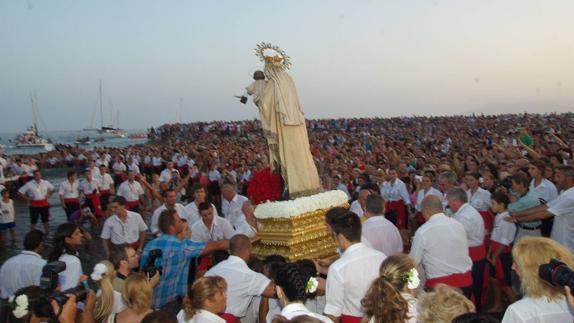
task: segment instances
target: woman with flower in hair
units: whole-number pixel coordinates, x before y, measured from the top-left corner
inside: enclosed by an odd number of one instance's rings
[[[115,272],[113,264],[106,260],[104,260],[94,266],[93,272],[91,273],[90,278],[95,282],[96,282],[99,288],[97,295],[97,299],[94,311],[94,317],[97,322],[101,322],[108,318],[111,314],[116,314],[122,311],[125,307],[122,302],[121,294],[113,289],[113,280],[115,277]]]
[[[318,282],[315,277],[311,277],[307,280],[305,280],[303,275],[294,263],[287,263],[279,269],[275,278],[276,289],[279,300],[283,308],[280,315],[288,319],[303,315],[307,315],[317,319],[323,322],[333,322],[329,317],[314,313],[305,307],[304,303],[308,298],[308,297],[316,292],[318,287]]]
[[[218,315],[225,311],[227,301],[227,297],[226,293],[227,285],[224,279],[218,276],[212,276],[210,277],[202,277],[195,281],[189,290],[183,301],[183,309],[178,313],[177,318],[179,323],[200,323],[204,322],[223,323],[227,321]]]
[[[408,322],[411,323],[417,322],[417,301],[414,295],[414,291],[420,284],[414,261],[408,256],[404,254],[396,254],[385,259],[381,265],[379,277],[374,281],[361,302],[365,315],[362,322],[379,323],[377,322],[400,323]]]

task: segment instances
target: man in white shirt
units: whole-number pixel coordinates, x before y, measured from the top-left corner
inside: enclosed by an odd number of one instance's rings
[[[64,209],[67,217],[69,219],[72,213],[73,213],[80,208],[79,189],[79,184],[77,180],[75,172],[72,171],[67,173],[67,180],[60,184],[59,191],[59,195],[62,208]]]
[[[251,242],[247,236],[239,234],[233,237],[229,243],[230,251],[230,255],[228,259],[219,263],[206,272],[205,276],[219,276],[224,278],[227,283],[227,305],[225,313],[234,316],[239,320],[246,316],[248,307],[254,296],[275,297],[275,284],[265,276],[252,270],[246,265],[251,256],[251,251],[252,247]]]
[[[386,256],[379,251],[367,247],[361,242],[361,225],[359,217],[351,212],[346,212],[327,217],[328,228],[339,249],[343,251],[342,256],[329,266],[326,284],[326,304],[324,313],[335,322],[346,319],[360,319],[364,314],[361,307],[361,300],[365,295],[371,284],[379,275],[379,269]]]
[[[361,241],[367,246],[379,251],[388,256],[403,252],[403,242],[400,233],[394,224],[384,217],[384,199],[380,196],[376,194],[371,194],[366,198],[365,205],[365,220],[362,225],[362,234]]]
[[[546,165],[543,161],[538,160],[532,162],[529,167],[529,174],[532,178],[529,187],[529,191],[534,193],[540,199],[542,203],[548,203],[558,197],[558,191],[555,185],[551,181],[543,177],[545,171]]]
[[[167,168],[161,171],[160,176],[160,182],[165,183],[169,183],[172,179],[174,169],[175,170],[173,161],[168,161],[167,164]]]
[[[349,201],[350,199],[351,201],[351,196],[347,186],[342,182],[342,178],[341,175],[338,174],[334,176],[334,183],[335,189],[343,191],[347,196]]]
[[[192,190],[193,201],[189,203],[185,206],[185,211],[188,217],[188,222],[190,226],[201,219],[198,208],[199,204],[206,202],[206,193],[203,185],[199,184],[194,184],[191,190]],[[213,208],[214,212],[214,216],[218,216],[217,210],[213,204],[211,204]]]
[[[574,254],[574,167],[570,166],[562,166],[557,169],[555,179],[557,186],[561,191],[560,195],[550,203],[541,205],[519,212],[512,212],[510,221],[515,222],[538,220],[554,217],[554,222],[551,234],[551,238],[567,247]]]
[[[235,228],[240,226],[243,221],[244,223],[245,218],[241,210],[242,206],[248,199],[244,196],[240,195],[235,192],[235,188],[231,185],[225,184],[227,185],[223,185],[221,192],[223,197],[222,202],[222,211],[223,215]]]
[[[126,202],[126,207],[131,211],[138,213],[140,212],[139,204],[141,200],[143,203],[144,193],[145,193],[140,183],[135,180],[135,173],[129,170],[128,172],[127,180],[122,183],[118,188],[117,195],[125,198]]]
[[[49,218],[50,216],[49,211],[50,205],[48,200],[54,191],[54,186],[49,182],[42,179],[41,171],[37,170],[33,172],[34,179],[26,183],[18,190],[19,196],[29,203],[29,207],[31,223],[31,231],[36,229],[36,225],[40,216],[41,218],[46,236],[49,231]]]
[[[486,249],[484,243],[485,231],[484,222],[479,212],[471,205],[467,201],[467,194],[462,188],[455,188],[447,191],[447,199],[451,210],[455,212],[453,218],[462,224],[465,230],[468,242],[469,251],[469,255],[473,263],[472,267],[473,291],[474,298],[477,309],[481,308],[482,293],[484,278],[484,273],[486,262]]]
[[[381,195],[386,201],[385,209],[387,213],[394,211],[396,218],[394,222],[397,227],[402,230],[407,228],[407,214],[405,208],[411,205],[410,197],[406,187],[405,183],[398,178],[397,170],[392,168],[388,172],[388,180],[384,182],[380,189]]]
[[[95,214],[98,219],[102,219],[102,213],[100,197],[99,189],[100,187],[100,181],[93,177],[92,172],[89,168],[85,172],[85,178],[79,184],[79,190],[83,193],[85,198],[85,202],[89,203],[91,211]]]
[[[351,203],[349,211],[350,211],[356,214],[361,218],[362,218],[364,214],[365,204],[366,199],[371,193],[372,192],[368,189],[365,188],[360,190],[358,197],[359,198]]]
[[[203,202],[198,207],[202,220],[195,222],[191,228],[192,235],[191,240],[198,242],[204,242],[206,243],[214,241],[231,239],[236,233],[231,224],[224,218],[218,216],[214,216],[214,209],[211,204],[207,202]]]
[[[468,203],[473,207],[479,212],[488,212],[490,207],[491,196],[490,192],[480,187],[479,184],[480,174],[476,173],[466,173],[465,179],[468,190],[466,191]]]
[[[135,249],[139,251],[143,250],[145,239],[145,232],[148,228],[139,214],[126,209],[126,202],[124,198],[118,195],[111,204],[113,215],[104,222],[101,235],[104,251],[107,259],[109,257],[110,243],[116,245],[129,244]]]
[[[251,201],[248,200],[244,202],[242,208],[242,212],[246,220],[236,228],[236,232],[247,236],[250,238],[254,237],[257,234],[259,227],[257,220],[254,215],[254,207]]]
[[[468,242],[464,226],[459,222],[444,215],[442,203],[439,197],[432,195],[424,199],[422,205],[422,214],[426,222],[418,228],[413,239],[410,255],[417,265],[422,265],[426,276],[426,284],[427,288],[434,288],[438,283],[443,283],[453,287],[461,288],[467,297],[471,295],[472,277],[472,261],[468,254]]]
[[[177,195],[175,191],[171,189],[169,189],[163,192],[164,204],[155,210],[152,216],[150,225],[150,229],[153,234],[157,236],[161,233],[159,229],[158,224],[159,217],[164,210],[169,209],[175,209],[177,213],[181,219],[185,219],[189,227],[191,228],[193,224],[185,209],[185,207],[181,204],[176,202],[177,200]]]
[[[449,190],[460,186],[458,180],[456,173],[448,170],[441,173],[438,178],[439,188],[443,195],[441,199],[441,203],[443,204],[444,212],[447,215],[452,215],[452,211],[448,207],[448,202],[446,198],[446,194]]]
[[[100,172],[102,179],[100,185],[100,193],[101,207],[107,218],[110,214],[108,207],[109,201],[111,196],[115,195],[114,181],[112,177],[109,173],[107,166],[103,165],[100,165]]]
[[[0,298],[7,299],[15,294],[15,292],[22,288],[34,285],[39,286],[43,267],[46,265],[46,261],[40,255],[44,247],[44,234],[38,230],[32,230],[25,235],[24,240],[24,250],[19,254],[6,260],[0,269]]]

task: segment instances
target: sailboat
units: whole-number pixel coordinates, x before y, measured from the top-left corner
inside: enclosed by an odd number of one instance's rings
[[[16,144],[15,147],[18,148],[29,148],[42,149],[46,151],[51,151],[55,148],[51,141],[40,136],[38,131],[37,122],[38,109],[37,108],[37,96],[35,90],[30,96],[32,106],[33,118],[33,126],[28,127],[28,129],[23,133],[17,136],[14,140]]]
[[[103,108],[102,82],[100,79],[99,88],[99,94],[98,98],[100,114],[100,128],[94,128],[93,125],[94,118],[92,118],[92,124],[91,128],[86,128],[82,130],[86,131],[95,131],[99,133],[102,137],[113,138],[125,138],[127,135],[126,131],[112,125],[104,125]],[[119,125],[119,120],[117,122]]]

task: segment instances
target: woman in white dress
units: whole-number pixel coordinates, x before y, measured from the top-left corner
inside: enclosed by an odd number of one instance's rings
[[[574,317],[568,306],[564,288],[560,286],[554,286],[543,281],[538,274],[540,265],[549,263],[551,259],[556,259],[564,263],[570,268],[574,268],[574,257],[567,248],[553,240],[541,237],[524,237],[513,246],[512,255],[514,261],[513,268],[521,280],[521,287],[524,297],[508,307],[502,321],[504,323],[527,322],[574,322]]]
[[[224,279],[218,276],[203,277],[195,281],[183,301],[183,309],[178,313],[177,318],[179,323],[206,323],[210,322],[217,323],[223,323],[227,322],[218,314],[224,313],[227,301],[227,297],[226,293],[227,285]]]
[[[291,263],[287,263],[278,271],[275,279],[277,295],[281,304],[282,308],[280,315],[289,320],[302,315],[306,315],[324,322],[333,322],[329,317],[314,313],[305,307],[304,303],[307,299],[309,295],[315,293],[318,287],[318,283],[315,277],[311,277],[309,280],[305,281],[304,277],[295,264]]]
[[[420,282],[419,280],[414,261],[407,255],[403,254],[396,254],[385,259],[381,265],[379,277],[374,281],[361,302],[365,313],[364,321],[373,323],[377,322],[400,323],[413,323],[417,322],[417,301],[414,293]]]

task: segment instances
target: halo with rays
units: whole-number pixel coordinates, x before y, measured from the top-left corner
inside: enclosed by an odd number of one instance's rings
[[[283,50],[277,46],[270,43],[260,42],[254,49],[255,53],[264,64],[266,60],[265,50],[269,50],[273,51],[277,53],[279,58],[280,58],[276,65],[281,67],[285,69],[289,69],[291,65],[290,57]]]

